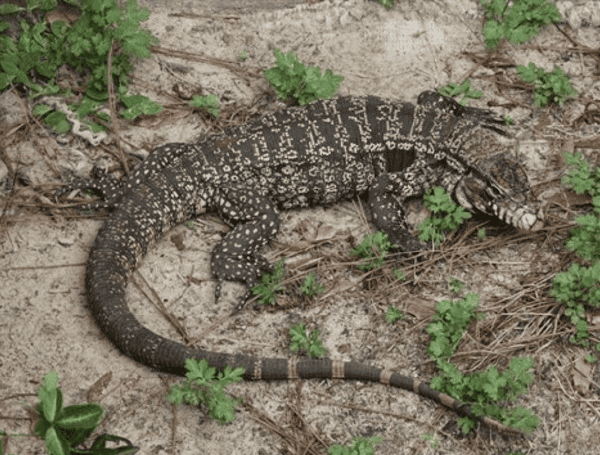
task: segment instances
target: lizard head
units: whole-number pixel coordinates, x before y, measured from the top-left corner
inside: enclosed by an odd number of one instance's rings
[[[529,194],[515,193],[505,188],[494,179],[488,178],[483,178],[475,173],[470,173],[462,178],[455,188],[454,194],[460,205],[470,210],[475,209],[498,218],[507,223],[519,229],[530,230],[539,230],[543,225],[543,214],[541,210],[536,211],[531,203],[527,203]]]
[[[539,230],[543,225],[543,213],[541,209],[536,210],[537,202],[532,192],[526,172],[518,160],[513,156],[515,152],[496,141],[493,148],[488,147],[493,144],[486,141],[486,151],[502,149],[499,153],[475,160],[476,164],[457,184],[454,190],[454,196],[460,205],[468,209],[474,209],[495,217],[519,229],[528,230]]]

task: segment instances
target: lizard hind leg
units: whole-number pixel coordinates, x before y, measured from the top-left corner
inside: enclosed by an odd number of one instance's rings
[[[82,192],[85,190],[91,190],[100,195],[101,200],[83,205],[78,207],[79,211],[96,210],[111,210],[115,208],[117,202],[123,194],[124,190],[123,182],[112,177],[104,170],[94,165],[91,174],[91,178],[84,178],[76,176],[71,178],[71,180],[56,190],[55,194],[59,197],[67,195],[70,191],[79,190]]]
[[[219,196],[215,197],[215,207],[223,217],[237,223],[233,229],[218,243],[212,254],[211,265],[212,273],[217,279],[217,286],[215,292],[215,299],[219,300],[222,282],[225,280],[242,282],[250,288],[240,303],[243,304],[250,294],[250,289],[260,283],[263,273],[273,273],[273,267],[260,253],[260,249],[264,246],[278,233],[280,222],[277,208],[270,198],[255,191],[244,187],[220,189]]]

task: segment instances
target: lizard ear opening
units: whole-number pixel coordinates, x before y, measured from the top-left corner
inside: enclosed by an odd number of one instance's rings
[[[463,177],[457,184],[454,190],[454,196],[457,202],[463,207],[468,210],[476,209],[482,212],[491,214],[489,211],[489,204],[484,199],[486,184],[485,182],[471,174],[470,174]]]

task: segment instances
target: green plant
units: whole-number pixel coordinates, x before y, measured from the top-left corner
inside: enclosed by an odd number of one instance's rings
[[[443,230],[455,230],[462,222],[472,217],[472,215],[460,206],[454,203],[444,189],[438,186],[427,191],[424,196],[424,205],[433,212],[433,216],[427,218],[418,225],[419,232],[419,238],[424,241],[433,241],[436,246],[444,239]],[[442,211],[446,213],[446,216],[441,216]]]
[[[467,99],[480,99],[483,95],[483,91],[471,89],[471,84],[470,80],[465,80],[460,84],[450,83],[437,89],[437,92],[441,95],[449,97],[453,97],[461,95],[465,95],[458,103],[465,107],[468,103]],[[506,125],[510,125],[515,122],[510,116],[504,116],[504,121]]]
[[[361,270],[371,270],[382,266],[385,260],[384,259],[390,248],[395,247],[389,240],[387,234],[379,231],[374,234],[366,234],[360,244],[355,248],[351,250],[350,255],[357,256],[367,260],[357,267]]]
[[[426,441],[431,441],[431,448],[435,450],[439,445],[440,441],[439,440],[435,435],[431,435],[427,433],[425,433],[422,437],[423,440]]]
[[[172,385],[166,399],[171,403],[177,405],[184,403],[196,406],[203,401],[207,406],[209,416],[221,424],[229,423],[235,420],[235,407],[243,401],[239,398],[235,399],[225,394],[224,389],[227,385],[243,381],[244,368],[237,368],[225,367],[222,372],[216,373],[216,368],[210,367],[207,361],[190,358],[185,361],[185,366],[188,371],[183,384]]]
[[[570,341],[585,347],[589,346],[589,339],[588,325],[585,319],[585,310],[584,305],[595,308],[600,307],[600,236],[599,232],[600,224],[599,220],[600,210],[600,169],[597,167],[593,169],[588,162],[584,160],[581,153],[564,153],[566,165],[573,166],[562,180],[562,184],[571,186],[577,194],[588,192],[592,195],[595,215],[591,214],[575,217],[578,227],[571,230],[570,237],[566,243],[567,248],[575,252],[582,258],[593,263],[592,267],[586,267],[576,263],[571,264],[567,271],[559,273],[555,276],[550,294],[559,302],[566,306],[565,314],[577,328],[577,333],[571,337]],[[600,343],[596,347],[600,352]]]
[[[451,278],[449,285],[452,291],[453,292],[457,294],[464,288],[465,284],[459,280],[455,278]]]
[[[388,305],[387,314],[386,312],[385,319],[388,324],[392,324],[396,322],[396,321],[404,318],[405,317],[404,313],[400,310],[390,305]]]
[[[457,301],[444,300],[436,305],[436,311],[432,323],[425,328],[432,338],[428,348],[428,355],[435,360],[441,375],[433,378],[430,384],[431,388],[448,394],[454,398],[470,405],[471,410],[475,416],[487,415],[510,427],[529,433],[535,429],[541,420],[531,412],[520,405],[511,410],[500,406],[498,402],[515,401],[518,395],[525,393],[527,387],[533,380],[533,375],[529,372],[534,362],[528,358],[512,358],[506,370],[500,373],[494,366],[485,371],[463,375],[456,366],[448,361],[456,350],[464,332],[476,314],[478,299],[476,295],[468,293],[466,297]],[[461,418],[458,422],[464,432],[468,433],[476,424],[471,418]]]
[[[544,106],[550,102],[554,102],[562,106],[567,97],[571,97],[576,96],[578,92],[574,89],[567,74],[559,67],[555,65],[553,69],[550,73],[530,62],[528,66],[518,65],[517,72],[521,78],[525,81],[535,85],[534,98],[534,104],[537,108]]]
[[[118,97],[119,99],[125,107],[125,109],[120,110],[119,113],[124,119],[132,120],[141,115],[153,115],[157,114],[163,110],[163,107],[157,103],[142,95],[135,95],[127,96],[123,94]],[[103,118],[103,113],[96,113],[96,115],[108,123],[109,119],[108,115]],[[79,116],[89,113],[79,109]],[[75,108],[81,105],[74,104]]]
[[[430,386],[434,389],[446,393],[463,402],[469,403],[471,410],[475,416],[486,415],[501,422],[507,426],[530,434],[537,426],[541,420],[529,410],[520,406],[510,409],[500,406],[499,402],[515,401],[519,395],[525,393],[528,385],[533,381],[533,376],[528,370],[532,368],[534,362],[529,358],[514,358],[510,359],[509,366],[500,374],[495,366],[485,371],[463,375],[453,363],[442,360],[436,362],[442,374],[432,379]],[[470,418],[465,417],[457,420],[463,431],[467,433],[475,426],[475,422]]]
[[[467,105],[467,99],[480,99],[483,95],[483,91],[479,90],[472,90],[470,80],[465,80],[462,84],[450,83],[444,86],[437,89],[437,92],[441,95],[449,97],[453,97],[461,95],[465,96],[458,102],[463,106]]]
[[[241,61],[245,61],[247,57],[247,50],[243,50],[238,56],[238,59]]]
[[[383,438],[379,436],[375,436],[368,438],[358,436],[351,441],[351,446],[347,447],[337,444],[332,445],[328,449],[328,455],[373,455],[375,454],[373,446],[383,441]]]
[[[507,0],[479,0],[485,10],[486,22],[483,29],[484,41],[487,48],[495,48],[503,37],[513,44],[523,44],[539,34],[542,26],[560,22],[561,16],[555,4],[544,0],[515,0],[509,9]]]
[[[45,440],[48,455],[91,454],[122,455],[132,455],[138,452],[139,448],[132,446],[131,442],[126,439],[117,436],[104,434],[95,439],[90,448],[78,449],[97,427],[104,415],[104,408],[99,403],[85,403],[63,407],[63,398],[62,391],[58,386],[58,374],[53,371],[45,375],[43,382],[38,389],[38,396],[40,400],[36,407],[39,418],[34,430],[35,434]],[[107,441],[114,442],[123,442],[127,446],[109,449],[105,447]]]
[[[579,226],[570,232],[570,237],[566,244],[567,248],[577,253],[581,258],[594,263],[600,262],[600,166],[592,169],[588,162],[582,158],[581,152],[572,154],[564,152],[565,161],[568,166],[575,166],[575,169],[571,169],[562,179],[562,184],[571,186],[574,191],[578,194],[582,194],[587,191],[593,198],[594,213],[575,217],[575,220]]]
[[[62,112],[53,110],[49,105],[41,104],[34,107],[32,111],[33,114],[40,117],[45,117],[44,122],[53,129],[54,132],[58,134],[64,134],[71,130],[71,125],[67,119],[66,115]],[[96,123],[92,131],[97,132]]]
[[[336,75],[328,68],[322,76],[321,69],[316,66],[307,68],[304,64],[300,62],[293,52],[284,55],[277,47],[274,51],[276,62],[276,66],[263,71],[264,76],[269,82],[276,92],[280,100],[287,100],[292,96],[299,105],[306,105],[318,99],[329,99],[336,93],[339,88],[340,83],[344,80],[343,76]]]
[[[584,267],[576,263],[572,264],[566,272],[559,273],[555,276],[550,294],[555,299],[566,306],[565,314],[576,327],[578,332],[575,335],[570,337],[570,341],[585,347],[589,346],[589,339],[588,325],[585,319],[585,313],[584,304],[597,308],[600,304],[600,262],[589,268]]]
[[[469,292],[466,297],[458,301],[444,300],[436,304],[436,311],[431,324],[427,326],[426,330],[431,336],[432,340],[429,345],[428,352],[429,356],[435,359],[442,358],[448,358],[455,352],[462,337],[468,326],[475,315],[477,308],[479,304],[477,296]]]
[[[378,3],[385,7],[386,9],[390,9],[392,8],[394,4],[394,0],[378,0]]]
[[[5,454],[4,440],[8,438],[9,434],[1,430],[0,431],[0,454]],[[13,454],[6,454],[9,455],[15,455]]]
[[[320,331],[316,330],[310,331],[309,335],[306,334],[306,326],[302,323],[294,324],[290,329],[290,352],[297,352],[302,349],[306,351],[309,357],[313,358],[318,357],[325,357],[328,351],[323,345],[320,339]]]
[[[403,281],[406,279],[406,273],[403,271],[399,269],[393,269],[393,274],[394,278],[398,280]]]
[[[119,113],[125,117],[131,118],[142,113],[157,113],[163,108],[142,95],[127,96],[133,57],[150,57],[149,47],[159,41],[148,31],[140,28],[140,22],[147,20],[149,13],[147,9],[138,7],[136,0],[129,0],[125,8],[120,10],[114,0],[81,0],[81,17],[71,26],[60,20],[54,21],[50,26],[45,20],[32,26],[25,21],[20,22],[21,31],[18,42],[3,34],[0,38],[0,91],[6,89],[10,83],[22,83],[32,90],[31,97],[63,93],[70,97],[70,91],[62,91],[55,83],[55,74],[58,67],[66,64],[88,79],[85,94],[81,103],[70,104],[69,108],[75,111],[79,119],[89,113],[96,112],[108,97],[107,84],[108,58],[112,48],[111,75],[114,81],[116,98],[125,104],[126,109]],[[44,13],[56,9],[56,0],[33,1],[27,0],[27,11],[41,9]],[[57,112],[45,119],[48,124],[62,132],[68,127],[62,113]],[[0,14],[10,14],[25,10],[20,6],[8,4],[0,6]],[[33,82],[28,75],[33,72],[47,81],[44,87]],[[40,115],[47,114],[52,110],[47,106],[35,110]],[[103,130],[103,126],[93,123],[87,123],[94,131]],[[7,32],[8,24],[0,21],[0,32]],[[78,1],[68,0],[70,4],[78,5]],[[98,114],[107,122],[109,117]]]
[[[564,152],[563,155],[567,166],[573,166],[561,180],[561,184],[570,186],[578,194],[582,194],[587,191],[595,200],[593,201],[596,212],[600,212],[600,200],[595,199],[600,197],[600,167],[592,168],[590,164],[584,159],[581,152],[574,153]]]
[[[196,95],[190,100],[189,104],[193,107],[200,109],[205,109],[215,118],[217,118],[220,112],[218,100],[217,99],[217,95],[213,94],[200,97],[201,96]]]
[[[258,303],[262,305],[265,304],[273,304],[276,299],[275,292],[280,291],[280,292],[286,289],[280,284],[285,273],[283,263],[284,265],[285,258],[283,258],[274,265],[274,274],[264,273],[261,279],[261,284],[257,285],[252,288],[252,293],[260,296]]]
[[[307,275],[303,284],[300,289],[302,293],[309,297],[313,297],[318,294],[322,293],[324,290],[323,286],[319,283],[316,282],[316,278],[315,274],[311,272]]]

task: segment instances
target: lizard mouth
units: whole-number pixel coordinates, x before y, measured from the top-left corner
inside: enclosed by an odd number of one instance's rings
[[[536,231],[543,227],[543,215],[540,209],[537,215],[533,213],[529,207],[521,207],[515,208],[508,206],[499,206],[493,203],[492,207],[492,211],[501,219],[507,223],[519,229]]]
[[[471,178],[463,179],[456,187],[454,193],[456,200],[460,205],[469,210],[475,209],[480,211],[497,217],[506,223],[518,229],[535,231],[543,228],[543,213],[541,209],[536,213],[527,203],[519,203],[511,198],[505,198],[501,197],[497,194],[487,194],[489,189],[484,183],[478,179]]]

